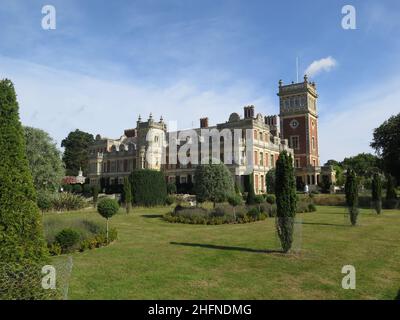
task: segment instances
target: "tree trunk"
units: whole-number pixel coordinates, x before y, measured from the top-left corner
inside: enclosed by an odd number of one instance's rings
[[[106,239],[108,245],[109,240],[108,242],[109,238],[109,220],[107,217],[106,222]]]

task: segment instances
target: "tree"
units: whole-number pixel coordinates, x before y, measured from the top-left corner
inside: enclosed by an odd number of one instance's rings
[[[25,140],[29,143],[26,143],[26,152],[35,188],[40,191],[44,190],[55,191],[59,189],[62,179],[65,175],[65,169],[61,157],[61,152],[57,149],[56,144],[50,136],[43,130],[30,127],[24,127],[24,132]]]
[[[267,193],[274,194],[275,192],[275,169],[271,169],[267,172],[266,177],[266,185]]]
[[[395,189],[395,184],[394,177],[390,175],[388,175],[387,178],[386,196],[386,199],[389,201],[394,200],[398,197],[397,196]]]
[[[138,170],[134,170],[129,177],[132,188],[132,193],[133,201],[136,205],[140,205],[148,207],[152,206],[163,205],[165,204],[165,200],[167,196],[167,188],[163,172],[154,170],[144,169],[140,169]]]
[[[247,191],[247,195],[246,204],[248,205],[252,205],[256,203],[255,198],[256,197],[254,188],[253,173],[249,174],[251,175],[248,175]]]
[[[346,203],[349,211],[351,224],[355,226],[357,222],[358,212],[359,214],[358,205],[358,185],[357,178],[355,173],[353,169],[348,169],[347,172],[345,187]]]
[[[132,204],[132,188],[128,177],[125,177],[124,179],[123,192],[123,197],[127,214],[129,214],[131,210]]]
[[[377,153],[382,159],[382,164],[385,172],[395,177],[397,181],[397,184],[400,184],[400,113],[384,121],[379,127],[374,130],[373,136],[373,140],[370,147],[374,148]]]
[[[109,234],[109,219],[117,213],[119,209],[119,205],[118,203],[115,199],[105,198],[101,200],[100,200],[98,204],[97,209],[98,213],[104,218],[106,219],[106,236],[107,242],[108,244]]]
[[[379,213],[380,215],[382,208],[382,181],[380,176],[379,173],[374,173],[372,183],[372,199],[373,205],[378,215]]]
[[[293,160],[290,154],[289,155],[286,150],[281,152],[276,163],[276,181],[275,190],[277,210],[277,215],[276,224],[277,230],[281,243],[283,252],[288,252],[292,246],[293,240],[294,221],[296,210],[296,188],[294,175]]]
[[[236,222],[236,207],[242,204],[243,202],[243,200],[240,194],[239,194],[236,193],[229,196],[228,197],[228,202],[233,208],[234,218]]]
[[[261,211],[261,204],[265,202],[265,199],[263,195],[256,195],[254,201],[255,199],[255,202],[258,206],[259,211]]]
[[[69,135],[62,141],[61,146],[65,148],[63,156],[63,160],[65,164],[66,168],[66,174],[70,176],[76,176],[80,168],[81,168],[85,175],[88,171],[88,159],[89,155],[88,151],[89,147],[94,141],[93,135],[76,129],[75,131],[69,133]]]
[[[99,188],[99,186],[98,185],[94,185],[92,188],[93,202],[93,206],[96,208],[98,200]]]
[[[20,122],[18,110],[19,108],[14,87],[11,80],[0,80],[0,218],[0,287],[7,289],[0,291],[0,299],[33,299],[42,297],[43,293],[39,285],[41,277],[41,267],[47,263],[48,253],[43,235],[40,212],[36,202],[36,193],[26,154],[26,146],[23,129]],[[19,273],[18,280],[12,277]],[[26,270],[34,272],[26,274]],[[6,276],[10,276],[8,282]]]
[[[380,166],[380,162],[379,158],[371,154],[367,153],[361,153],[353,157],[345,158],[342,163],[343,168],[348,169],[352,169],[355,173],[359,183],[364,187],[367,181],[370,177]]]
[[[201,203],[207,201],[212,201],[215,207],[216,203],[226,201],[230,195],[234,194],[234,185],[232,177],[230,172],[228,168],[222,163],[220,164],[204,164],[196,166],[195,175],[195,183],[194,188],[196,196],[196,200]]]

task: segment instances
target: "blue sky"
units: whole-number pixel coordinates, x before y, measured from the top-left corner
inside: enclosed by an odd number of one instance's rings
[[[78,129],[117,138],[124,129],[134,127],[139,114],[146,119],[151,111],[156,118],[162,115],[168,120],[177,120],[180,128],[198,125],[199,117],[208,116],[211,123],[226,121],[231,112],[242,112],[243,105],[255,103],[257,112],[272,114],[278,113],[277,83],[280,78],[287,83],[296,79],[295,58],[299,57],[299,68],[301,76],[314,61],[334,61],[330,68],[313,75],[312,80],[316,81],[319,93],[320,129],[320,154],[323,161],[332,158],[338,159],[361,152],[368,152],[373,129],[391,115],[400,112],[399,72],[400,40],[400,1],[320,1],[316,0],[294,1],[250,1],[194,0],[106,1],[94,0],[66,1],[2,0],[0,8],[0,77],[10,77],[15,83],[19,98],[23,123],[47,130],[59,143],[71,130]],[[357,30],[345,30],[341,27],[342,7],[350,3],[356,8]],[[41,29],[42,7],[47,4],[56,7],[57,30]]]

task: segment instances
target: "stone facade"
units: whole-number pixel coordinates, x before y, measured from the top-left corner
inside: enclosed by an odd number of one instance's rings
[[[89,149],[90,158],[88,175],[91,184],[99,184],[103,185],[122,184],[124,177],[129,175],[132,170],[145,168],[163,171],[167,181],[172,182],[187,183],[194,182],[194,173],[197,165],[195,161],[181,164],[177,158],[177,154],[189,145],[188,141],[196,140],[199,136],[199,148],[184,149],[192,159],[197,159],[199,164],[202,160],[201,146],[205,139],[212,139],[216,137],[204,137],[203,132],[212,132],[217,133],[216,138],[221,140],[217,150],[210,150],[210,156],[206,162],[211,158],[217,158],[226,163],[229,157],[235,161],[228,162],[227,166],[238,183],[243,186],[246,175],[253,174],[255,193],[262,193],[266,192],[265,181],[266,173],[274,167],[279,154],[282,150],[286,150],[293,155],[297,179],[312,186],[316,186],[320,179],[320,175],[324,174],[329,176],[330,181],[335,180],[331,168],[321,167],[319,162],[318,147],[318,119],[316,107],[317,94],[314,83],[309,83],[305,77],[304,83],[294,84],[284,86],[281,81],[279,85],[280,109],[280,116],[264,116],[260,113],[256,115],[254,106],[245,106],[243,117],[236,113],[232,113],[227,122],[209,126],[208,118],[200,118],[200,127],[186,131],[179,131],[169,132],[162,118],[158,121],[154,121],[151,114],[147,121],[142,121],[140,115],[136,124],[136,128],[125,130],[123,135],[118,139],[103,138],[97,134],[95,142]],[[169,147],[174,138],[178,140],[177,153],[170,152]],[[237,147],[226,153],[223,145],[228,142],[233,144],[237,142]],[[233,136],[235,141],[225,138],[224,134]]]

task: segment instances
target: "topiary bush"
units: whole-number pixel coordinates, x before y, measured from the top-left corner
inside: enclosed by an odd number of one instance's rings
[[[164,174],[160,171],[151,170],[147,169],[143,169],[139,170],[135,170],[131,173],[130,177],[130,181],[132,188],[133,202],[137,205],[145,206],[148,207],[160,205],[164,205],[167,194],[167,189]]]
[[[265,197],[266,202],[270,204],[274,204],[276,203],[276,199],[275,195],[266,194]]]
[[[106,219],[106,234],[107,242],[108,244],[109,236],[109,219],[117,213],[119,209],[119,205],[118,203],[115,199],[105,198],[101,200],[100,200],[97,206],[97,210],[100,215]]]
[[[62,250],[62,253],[66,253],[71,252],[75,249],[80,239],[80,234],[76,231],[72,229],[68,228],[60,231],[55,237],[56,243],[58,243]]]
[[[26,154],[26,144],[22,127],[19,116],[19,108],[14,87],[10,79],[0,80],[0,300],[11,299],[42,299],[46,294],[39,284],[42,277],[40,268],[48,262],[48,253],[44,239],[40,212],[37,203],[37,197],[33,182],[32,176]],[[32,273],[24,273],[23,270],[32,270]]]

